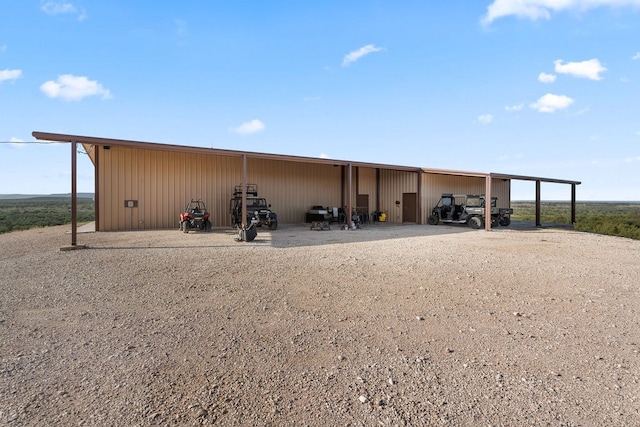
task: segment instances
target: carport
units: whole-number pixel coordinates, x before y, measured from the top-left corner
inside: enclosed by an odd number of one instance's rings
[[[225,159],[223,175],[217,188],[207,190],[221,201],[224,191],[219,188],[228,188],[239,180],[246,189],[249,171],[255,173],[256,168],[251,169],[247,162],[261,162],[266,165],[260,171],[262,179],[286,181],[285,189],[280,193],[289,194],[300,186],[295,181],[312,173],[317,188],[318,180],[331,179],[323,185],[333,193],[333,206],[343,206],[349,214],[358,203],[361,191],[372,196],[366,208],[375,211],[394,210],[402,204],[402,209],[407,209],[403,197],[413,195],[410,214],[417,224],[424,223],[422,217],[426,194],[430,191],[429,183],[422,178],[428,175],[451,176],[474,183],[468,190],[482,192],[482,179],[487,200],[491,198],[492,188],[503,191],[502,196],[510,200],[510,180],[536,181],[536,226],[540,226],[541,182],[547,182],[571,185],[571,221],[575,224],[576,185],[581,183],[576,181],[507,174],[443,170],[330,159],[270,154],[208,148],[39,132],[35,131],[31,134],[38,140],[67,142],[71,144],[72,248],[77,246],[77,220],[76,211],[77,201],[76,180],[77,144],[83,145],[95,166],[96,180],[96,231],[101,231],[100,206],[108,205],[111,210],[107,214],[126,211],[130,213],[139,208],[137,197],[128,197],[122,189],[126,185],[136,185],[137,180],[146,180],[145,185],[156,178],[182,180],[182,190],[193,182],[193,177],[207,172],[208,165],[201,161],[203,156],[217,156]],[[170,170],[171,177],[167,178],[158,166],[154,176],[129,174],[129,169],[144,169],[143,159],[130,163],[126,153],[134,155],[139,152],[166,154],[165,159],[181,158],[182,169],[176,168]],[[123,163],[118,163],[116,169],[105,172],[98,167],[98,163],[118,149],[129,150],[119,156]],[[173,191],[174,186],[164,187],[157,186],[143,194],[147,201]],[[184,165],[192,161],[197,162],[198,173],[183,169]],[[278,174],[280,168],[296,169],[297,175]],[[308,203],[308,200],[300,201],[301,190],[293,202],[282,203],[288,205]],[[102,188],[114,193],[115,197],[105,198],[100,192]],[[192,181],[184,180],[180,173],[190,173]],[[164,223],[155,228],[170,227],[165,215]],[[145,229],[154,227],[145,216]],[[491,182],[498,180],[504,181],[498,185]],[[449,177],[440,183],[447,185]],[[490,230],[490,222],[486,222],[486,229]],[[98,176],[101,171],[107,178]]]
[[[541,227],[541,182],[570,185],[571,224],[574,225],[576,221],[576,187],[582,183],[580,181],[556,179],[508,174],[495,173],[491,173],[486,176],[486,189],[487,200],[491,200],[491,179],[500,179],[512,181],[514,180],[531,181],[535,182],[535,223],[536,227]],[[486,223],[486,229],[490,229],[490,224]]]

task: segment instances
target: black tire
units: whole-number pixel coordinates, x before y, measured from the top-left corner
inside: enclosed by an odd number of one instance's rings
[[[179,221],[179,231],[183,231],[183,221]]]
[[[211,222],[207,220],[205,223],[205,228],[204,226],[205,231],[210,232],[212,228],[212,226]]]
[[[439,222],[439,218],[435,215],[430,215],[427,220],[427,223],[430,225],[437,225]]]
[[[469,226],[473,229],[478,229],[482,228],[483,224],[483,222],[479,217],[475,216],[469,219]]]
[[[276,230],[278,225],[277,221],[274,221],[269,224],[269,229],[272,230]]]
[[[183,224],[183,231],[184,233],[188,233],[190,228],[190,224],[189,221],[184,221]]]
[[[501,217],[499,221],[501,226],[507,227],[508,226],[509,226],[511,222],[510,217]]]
[[[252,225],[245,229],[245,237],[247,242],[253,241],[256,237],[257,235],[257,231],[256,227]]]

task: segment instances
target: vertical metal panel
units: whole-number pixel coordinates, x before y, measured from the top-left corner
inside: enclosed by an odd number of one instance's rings
[[[376,203],[376,168],[368,168],[358,167],[358,184],[357,193],[354,188],[354,194],[359,195],[368,195],[369,205],[367,206],[368,212],[372,213],[375,209]]]
[[[423,223],[426,223],[426,219],[430,214],[432,209],[438,202],[443,193],[464,194],[484,194],[486,190],[484,177],[476,177],[462,176],[428,173],[423,173],[422,180],[422,190],[423,194],[422,205],[422,209]],[[510,181],[501,179],[492,179],[491,186],[492,197],[498,197],[498,207],[510,207]]]
[[[99,229],[103,231],[137,229],[177,228],[178,216],[190,198],[201,198],[206,202],[214,226],[231,226],[228,208],[234,187],[241,182],[241,158],[211,154],[156,151],[123,147],[95,147],[101,151],[98,156],[97,183]],[[278,216],[281,223],[298,223],[304,221],[306,211],[313,205],[340,207],[342,194],[348,192],[342,188],[342,168],[328,164],[320,164],[267,159],[259,159],[248,157],[248,182],[258,184],[259,194],[267,199]],[[377,169],[361,167],[358,171],[357,189],[353,188],[351,194],[369,194],[369,211],[373,212],[379,202],[380,210],[386,213],[388,222],[397,223],[402,222],[402,194],[420,192],[422,217],[417,222],[426,223],[426,218],[443,193],[470,194],[484,194],[484,178],[428,173],[423,173],[418,186],[417,172],[379,169],[380,187],[376,188]],[[509,207],[510,181],[495,178],[492,182],[492,192],[501,207]],[[138,208],[124,208],[124,200],[138,200]],[[375,200],[378,193],[380,200]]]
[[[336,207],[340,205],[341,168],[328,164],[312,164],[264,159],[248,158],[248,182],[257,184],[259,195],[266,198],[273,210],[278,216],[278,221],[282,223],[295,223],[304,222],[306,212],[311,206],[320,205],[327,207]]]
[[[462,194],[484,194],[485,190],[485,181],[484,177],[474,177],[451,175],[428,173],[423,173],[422,178],[422,187],[423,197],[421,203],[422,223],[426,225],[426,219],[430,214],[432,209],[439,201],[443,193]]]
[[[390,170],[384,169],[380,171],[380,210],[386,213],[388,222],[393,223],[402,223],[402,198],[404,193],[417,193],[417,172]]]
[[[492,185],[491,187],[492,197],[498,197],[497,206],[501,208],[509,208],[511,204],[510,195],[510,180],[504,179],[494,178],[491,180]]]

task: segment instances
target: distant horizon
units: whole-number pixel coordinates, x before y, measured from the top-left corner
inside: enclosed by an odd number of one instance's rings
[[[0,200],[15,200],[28,198],[47,197],[71,197],[71,192],[63,193],[54,193],[46,194],[42,193],[38,194],[22,193],[0,194]],[[576,199],[576,203],[625,203],[640,204],[640,200],[586,200]],[[75,193],[83,198],[91,198],[95,197],[95,192],[79,192]],[[570,202],[570,199],[541,199],[541,202]],[[535,199],[512,199],[511,202],[535,202]]]

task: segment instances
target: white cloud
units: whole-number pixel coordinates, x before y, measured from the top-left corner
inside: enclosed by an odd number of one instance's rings
[[[324,153],[322,153],[318,156],[321,158],[325,159],[329,159],[331,158],[328,154]]]
[[[640,161],[640,156],[635,156],[637,157],[631,157],[625,158],[625,162],[628,163],[637,162],[635,161]]]
[[[265,127],[264,123],[257,119],[255,119],[248,122],[242,123],[239,127],[230,129],[231,132],[236,133],[242,135],[246,135],[256,133],[264,130],[266,126]]]
[[[10,80],[15,80],[21,77],[22,73],[22,71],[17,69],[12,70],[6,69],[4,70],[0,70],[0,83]]]
[[[483,124],[490,124],[493,120],[493,116],[490,114],[486,114],[484,115],[479,115],[477,119],[478,123]]]
[[[344,57],[342,64],[344,67],[348,66],[352,63],[357,61],[363,57],[371,53],[382,51],[383,49],[372,44],[364,46],[357,50],[351,52]]]
[[[51,98],[61,98],[67,100],[78,100],[90,96],[101,96],[105,99],[111,98],[110,90],[105,89],[101,84],[96,81],[91,81],[86,77],[67,74],[60,75],[56,81],[47,81],[40,86],[41,91]]]
[[[515,111],[519,111],[523,109],[524,105],[523,103],[522,103],[511,106],[506,106],[505,109],[506,111],[511,112]]]
[[[557,110],[564,109],[571,105],[575,100],[564,95],[557,95],[548,93],[540,98],[534,103],[530,105],[531,108],[541,112],[551,113]]]
[[[52,16],[59,15],[69,14],[73,15],[77,15],[77,19],[80,21],[86,19],[86,14],[84,10],[78,10],[72,3],[64,2],[59,2],[50,1],[42,3],[41,10],[48,15]]]
[[[606,68],[602,66],[598,59],[592,59],[580,62],[568,62],[564,64],[562,59],[554,61],[555,67],[555,71],[558,73],[571,75],[575,77],[587,78],[593,80],[601,80],[601,73],[607,70]]]
[[[631,58],[634,60],[640,60],[640,52],[638,52]]]
[[[46,14],[50,15],[69,14],[76,13],[76,8],[70,3],[61,2],[57,2],[49,1],[51,2],[46,2],[42,4],[41,8]]]
[[[534,20],[543,19],[550,19],[552,12],[571,11],[583,12],[595,8],[605,6],[615,7],[632,6],[640,7],[640,0],[494,0],[487,8],[487,13],[482,17],[481,21],[483,25],[489,25],[495,20],[503,17],[512,16]]]
[[[555,82],[557,76],[552,74],[548,74],[543,72],[541,72],[538,77],[538,80],[543,83],[551,83]]]

